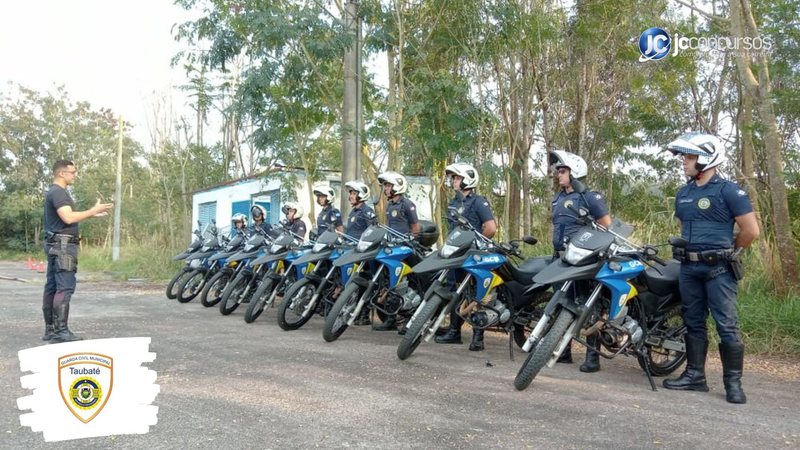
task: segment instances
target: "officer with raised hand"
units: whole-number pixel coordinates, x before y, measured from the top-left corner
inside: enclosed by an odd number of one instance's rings
[[[611,226],[611,217],[602,195],[594,191],[589,191],[580,179],[585,177],[588,173],[588,166],[583,158],[572,153],[560,150],[549,152],[549,161],[558,185],[558,190],[551,203],[553,232],[553,244],[555,252],[559,253],[565,250],[567,241],[586,224],[577,216],[577,211],[584,209],[602,226],[607,227]],[[590,348],[587,349],[585,362],[579,367],[582,372],[592,373],[600,370],[599,355]],[[571,346],[567,346],[557,362],[572,363]],[[587,337],[586,342],[593,348],[599,350],[600,346],[599,338],[595,334]],[[575,296],[575,291],[570,294]]]
[[[704,371],[708,345],[706,322],[710,309],[720,338],[719,350],[723,368],[723,380],[726,392],[726,400],[731,403],[746,404],[746,396],[740,384],[743,370],[744,347],[740,335],[736,305],[737,283],[741,275],[739,253],[752,244],[760,232],[755,214],[746,192],[735,183],[724,179],[717,173],[717,169],[726,159],[722,143],[716,136],[703,133],[687,133],[667,145],[666,150],[682,157],[682,168],[689,181],[675,196],[676,214],[681,226],[681,237],[689,242],[685,248],[674,248],[674,257],[682,262],[679,283],[682,300],[683,319],[687,329],[686,342],[687,365],[683,373],[676,379],[665,380],[663,384],[666,389],[709,391]],[[738,225],[739,233],[734,237],[734,224]]]
[[[454,163],[445,168],[447,185],[453,188],[456,194],[448,205],[448,209],[454,209],[466,219],[477,230],[485,237],[492,238],[497,230],[497,225],[490,206],[488,200],[475,192],[479,182],[479,173],[472,165],[464,163]],[[446,334],[436,337],[435,342],[445,344],[462,344],[461,329],[464,321],[455,310],[450,313],[450,327]],[[469,347],[469,351],[479,351],[484,350],[483,335],[484,330],[478,329],[473,329],[472,340]],[[451,232],[459,224],[452,218],[448,216],[448,224]],[[451,284],[455,286],[455,279],[450,279]]]
[[[370,226],[375,217],[374,211],[370,206],[366,204],[366,200],[370,198],[370,188],[364,183],[357,180],[353,180],[346,183],[345,187],[348,193],[348,200],[351,206],[351,210],[347,220],[347,225],[345,233],[354,238],[359,239],[364,231]]]
[[[327,184],[321,184],[314,187],[313,192],[315,194],[317,203],[322,209],[317,218],[317,226],[319,236],[327,230],[343,232],[344,228],[340,210],[334,207],[333,204],[335,197],[335,192],[331,186]]]
[[[75,203],[66,188],[76,182],[77,170],[72,160],[57,160],[53,167],[53,182],[45,195],[44,212],[45,250],[48,262],[43,297],[42,309],[45,323],[45,333],[42,340],[58,343],[82,340],[69,329],[68,322],[71,298],[76,288],[76,276],[78,261],[79,223],[89,218],[106,216],[113,207],[113,203],[101,203],[101,199],[90,209],[83,211],[74,211]]]
[[[302,218],[304,211],[303,206],[296,202],[288,202],[281,208],[286,218],[287,222],[287,226],[290,232],[300,237],[301,241],[305,239],[306,231],[306,225]]]

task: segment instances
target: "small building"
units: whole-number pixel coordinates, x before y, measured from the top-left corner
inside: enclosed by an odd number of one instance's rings
[[[284,172],[291,171],[296,181],[295,186],[287,186],[286,178],[276,174],[272,175],[258,174],[243,178],[229,181],[197,190],[191,193],[193,206],[192,223],[196,224],[199,220],[203,226],[215,219],[218,228],[229,228],[232,215],[239,213],[245,214],[250,222],[249,211],[252,205],[258,204],[264,207],[267,212],[267,222],[274,224],[285,218],[281,212],[282,199],[293,197],[305,210],[304,220],[310,230],[312,214],[315,219],[321,209],[315,202],[312,206],[304,171],[297,169],[285,169]],[[407,195],[417,206],[419,219],[431,220],[433,200],[429,177],[408,176],[409,187]],[[332,186],[338,195],[344,195],[341,191],[340,172],[326,171],[324,175],[325,180]],[[293,189],[294,196],[286,195],[285,189]],[[373,198],[383,193],[372,191]],[[341,196],[334,201],[339,208]]]

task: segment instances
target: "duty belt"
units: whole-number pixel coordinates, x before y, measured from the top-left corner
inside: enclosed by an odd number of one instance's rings
[[[52,233],[48,232],[46,236],[49,242],[60,242],[64,240],[68,243],[73,244],[77,244],[80,242],[80,238],[74,235],[66,234]]]
[[[716,249],[697,252],[689,252],[681,248],[673,248],[673,255],[678,261],[685,262],[704,262],[711,265],[716,264],[720,261],[727,261],[733,252],[732,249]]]

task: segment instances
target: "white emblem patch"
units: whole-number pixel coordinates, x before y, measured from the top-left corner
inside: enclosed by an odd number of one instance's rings
[[[709,208],[711,204],[710,200],[707,198],[702,198],[697,202],[698,208],[699,208],[704,210]]]

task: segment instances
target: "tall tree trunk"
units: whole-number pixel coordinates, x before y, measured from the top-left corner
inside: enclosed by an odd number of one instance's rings
[[[389,92],[388,96],[389,120],[389,139],[388,170],[398,170],[400,152],[399,126],[401,122],[402,112],[399,108],[398,95],[398,75],[395,65],[395,59],[397,56],[394,46],[390,46],[387,52],[387,61]]]
[[[741,166],[742,177],[739,181],[746,189],[753,205],[760,229],[764,229],[762,210],[762,199],[756,187],[758,181],[754,166],[754,149],[752,132],[753,128],[752,109],[752,100],[750,96],[742,92],[744,88],[741,83],[738,83],[740,98],[740,109],[737,119],[737,128],[740,134]],[[775,266],[775,262],[769,244],[769,239],[761,239],[756,243],[764,266],[771,273],[778,273],[781,269]]]
[[[781,267],[781,276],[774,277],[778,292],[783,295],[799,285],[796,254],[793,243],[783,168],[782,145],[773,108],[773,101],[771,97],[771,84],[768,71],[769,62],[764,52],[759,57],[758,80],[752,71],[750,53],[741,48],[736,54],[736,61],[740,78],[745,88],[744,94],[750,96],[758,111],[765,133],[766,158],[769,175],[770,192],[772,203],[772,214],[775,236]],[[733,38],[742,38],[748,36],[754,39],[760,36],[748,0],[733,0],[730,5],[731,33]]]

